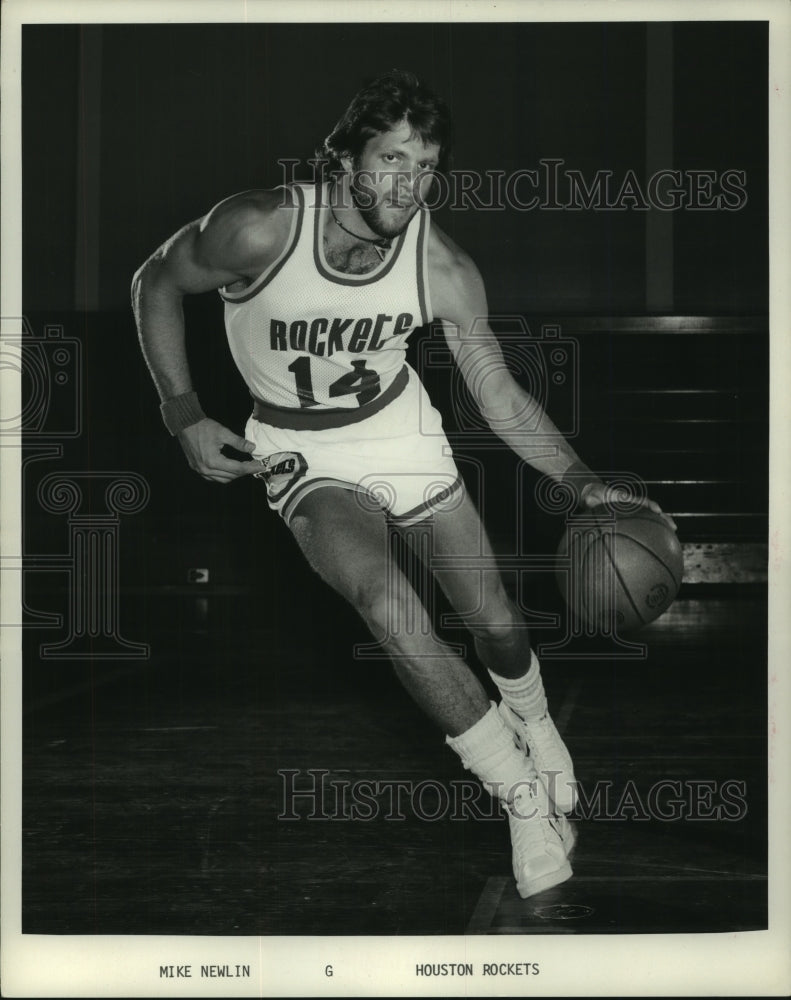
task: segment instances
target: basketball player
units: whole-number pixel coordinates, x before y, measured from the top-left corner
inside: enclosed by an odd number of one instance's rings
[[[481,277],[471,258],[433,224],[424,206],[435,172],[448,158],[449,122],[446,105],[410,74],[395,71],[360,91],[325,142],[326,178],[319,183],[234,195],[179,231],[148,259],[133,278],[133,301],[142,349],[159,393],[164,423],[177,437],[193,470],[219,484],[253,473],[265,482],[269,506],[283,517],[313,569],[354,606],[390,656],[398,676],[416,702],[438,725],[461,760],[503,802],[509,819],[517,890],[525,898],[569,878],[574,832],[566,816],[574,807],[575,782],[572,761],[548,713],[540,669],[519,611],[508,597],[498,572],[444,569],[435,576],[474,637],[475,648],[501,693],[500,704],[491,703],[471,668],[426,630],[407,627],[420,600],[389,559],[388,528],[431,524],[434,554],[492,558],[489,540],[451,457],[439,416],[404,354],[411,330],[441,318],[448,345],[483,413],[495,432],[538,471],[574,485],[584,505],[604,501],[604,485],[581,461],[538,405],[513,379],[487,323],[487,301]],[[182,310],[183,295],[217,289],[223,300],[230,350],[255,402],[243,438],[204,414],[189,375]],[[253,458],[242,462],[225,454],[226,445]]]

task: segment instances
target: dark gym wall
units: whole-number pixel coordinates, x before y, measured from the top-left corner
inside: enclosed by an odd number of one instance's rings
[[[455,168],[482,171],[538,168],[540,159],[556,157],[588,178],[609,169],[618,180],[630,169],[644,183],[646,163],[646,24],[618,24],[328,25],[215,25],[25,26],[23,42],[24,180],[24,299],[26,311],[75,309],[75,244],[78,213],[96,216],[96,236],[87,260],[98,269],[94,307],[103,310],[127,309],[130,277],[141,261],[174,230],[235,190],[280,183],[279,157],[307,158],[363,80],[396,65],[416,70],[450,101],[456,123]],[[671,311],[678,313],[759,313],[767,311],[766,27],[764,23],[674,24],[670,62],[662,81],[674,118],[667,168],[746,171],[748,200],[740,211],[672,212]],[[492,310],[594,314],[646,312],[645,211],[441,211],[436,219],[475,257],[485,276]],[[78,160],[98,154],[100,185],[78,185]],[[88,95],[99,116],[79,119],[80,81],[94,88]]]
[[[675,213],[675,309],[678,314],[768,313],[768,114],[767,25],[760,23],[714,25],[694,22],[674,27],[674,131],[675,165],[686,170],[718,170],[739,169],[746,172],[748,202],[740,211],[696,211]]]
[[[79,78],[79,29],[72,26],[37,25],[23,27],[22,63],[23,83],[22,147],[23,292],[26,310],[44,309],[69,310],[74,308],[74,259],[77,198],[76,185],[77,124],[78,120],[77,82]]]

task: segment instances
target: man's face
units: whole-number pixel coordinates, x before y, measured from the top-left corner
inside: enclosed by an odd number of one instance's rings
[[[416,136],[408,123],[404,122],[389,131],[376,135],[369,140],[360,155],[350,165],[353,171],[351,189],[355,207],[371,230],[382,238],[393,238],[403,231],[422,203],[427,198],[439,157],[440,147],[436,144],[425,144]]]

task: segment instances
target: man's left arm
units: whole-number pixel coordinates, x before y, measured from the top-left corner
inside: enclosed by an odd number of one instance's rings
[[[500,344],[489,326],[487,301],[483,280],[473,261],[442,234],[442,247],[434,256],[434,265],[430,271],[432,306],[435,316],[442,319],[447,343],[477,404],[492,430],[519,456],[539,472],[570,484],[578,494],[581,505],[591,507],[605,502],[608,488],[597,475],[586,466],[535,397],[519,384],[508,369]],[[645,505],[660,515],[662,510],[654,501],[644,500]],[[672,519],[664,515],[674,528]]]

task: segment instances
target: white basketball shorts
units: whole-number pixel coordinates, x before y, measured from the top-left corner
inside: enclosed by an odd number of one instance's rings
[[[361,421],[337,428],[317,430],[296,430],[273,427],[250,417],[245,428],[245,438],[255,443],[254,458],[265,467],[255,476],[265,482],[269,506],[289,522],[301,499],[313,491],[326,486],[340,487],[354,492],[359,503],[365,510],[384,510],[395,523],[405,527],[419,522],[438,509],[452,509],[460,503],[463,495],[462,483],[443,429],[441,415],[433,406],[416,373],[410,367],[408,383],[399,396],[380,411]]]

